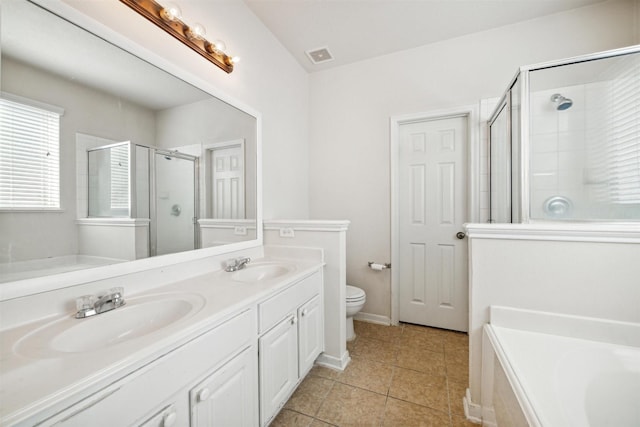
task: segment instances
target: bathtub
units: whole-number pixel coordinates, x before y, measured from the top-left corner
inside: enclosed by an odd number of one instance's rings
[[[60,273],[112,264],[125,261],[125,260],[93,256],[79,255],[68,255],[62,256],[31,260],[6,263],[0,263],[0,283],[26,279]]]
[[[501,426],[586,427],[591,426],[640,427],[640,324],[628,323],[513,309],[504,307],[491,307],[491,323],[485,326],[483,334],[482,408],[484,424]]]

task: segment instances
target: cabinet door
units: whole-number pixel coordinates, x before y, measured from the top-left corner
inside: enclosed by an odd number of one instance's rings
[[[165,407],[139,425],[141,427],[184,427],[189,425],[189,419],[186,404],[184,408],[179,408],[177,404],[172,404]],[[184,409],[184,412],[181,410]]]
[[[299,330],[299,376],[302,377],[311,369],[315,360],[324,348],[323,317],[322,312],[321,299],[318,295],[299,308],[298,313],[299,320],[298,324]]]
[[[282,321],[259,339],[260,381],[261,424],[266,425],[284,403],[297,382],[298,374],[297,315],[293,314]]]
[[[189,394],[191,410],[192,427],[226,426],[243,427],[252,427],[257,425],[258,414],[257,409],[257,377],[255,373],[255,347],[250,347],[227,363],[191,390]]]

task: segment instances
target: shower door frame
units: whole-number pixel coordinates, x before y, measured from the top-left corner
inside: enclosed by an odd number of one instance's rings
[[[492,175],[493,169],[491,160],[493,151],[492,128],[494,124],[504,110],[506,117],[506,133],[508,140],[506,145],[508,146],[508,158],[512,159],[512,145],[513,139],[512,139],[511,108],[511,88],[503,96],[498,103],[494,113],[488,121],[488,154],[489,158],[488,167],[488,172],[489,190],[488,194],[489,200],[489,223],[494,223],[494,214],[492,209],[493,205],[493,182]],[[509,177],[508,184],[509,216],[511,223],[513,220],[513,176],[512,178],[513,168],[510,162],[506,173]]]
[[[200,170],[199,157],[179,152],[137,144],[149,149],[149,185],[150,189],[149,210],[150,221],[149,234],[149,256],[153,257],[157,256],[157,190],[156,163],[156,154],[177,158],[194,162],[194,215],[192,218],[194,229],[194,249],[200,249],[200,233],[198,220],[200,211],[199,196],[199,176]]]
[[[530,72],[563,66],[633,54],[640,54],[640,45],[633,46],[578,56],[520,67],[508,86],[486,124],[492,123],[500,112],[505,98],[509,96],[516,82],[520,81],[520,130],[519,134],[520,142],[519,164],[520,168],[519,176],[520,180],[519,190],[520,194],[516,201],[512,196],[512,204],[519,204],[519,214],[517,219],[512,214],[512,222],[516,221],[520,223],[545,223],[550,221],[543,219],[532,219],[530,211],[530,160],[531,156],[530,149]],[[511,128],[512,115],[508,114],[508,127]],[[608,221],[612,223],[620,223],[620,221]],[[489,133],[489,144],[491,143]],[[589,221],[593,222],[603,222],[601,221]],[[489,188],[489,195],[492,189]]]

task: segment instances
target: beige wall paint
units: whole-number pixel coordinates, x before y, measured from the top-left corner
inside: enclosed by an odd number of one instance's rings
[[[375,272],[367,268],[367,261],[390,262],[390,188],[389,117],[396,115],[430,111],[477,103],[481,99],[500,96],[515,73],[518,66],[621,47],[633,44],[636,36],[635,0],[612,1],[392,54],[326,71],[310,74],[310,207],[311,219],[347,219],[352,222],[347,236],[347,283],[364,288],[368,299],[362,312],[390,317],[390,275],[388,271]]]

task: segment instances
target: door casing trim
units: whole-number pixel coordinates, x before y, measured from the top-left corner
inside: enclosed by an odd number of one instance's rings
[[[399,267],[399,182],[398,178],[399,160],[400,127],[405,124],[427,121],[441,120],[459,117],[465,117],[467,121],[467,165],[468,169],[467,180],[468,201],[467,222],[476,223],[480,221],[480,136],[479,107],[475,105],[466,105],[447,109],[391,116],[390,121],[390,169],[391,191],[391,264]],[[399,271],[391,268],[391,325],[399,325]]]

